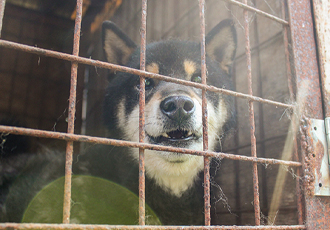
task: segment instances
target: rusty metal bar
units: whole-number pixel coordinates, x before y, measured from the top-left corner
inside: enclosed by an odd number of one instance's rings
[[[120,71],[133,74],[156,79],[164,81],[176,83],[185,85],[218,93],[222,93],[228,95],[241,98],[276,106],[291,109],[295,106],[291,104],[287,104],[266,99],[225,89],[193,82],[156,74],[151,73],[123,66],[112,64],[105,62],[100,61],[71,55],[63,53],[35,47],[21,44],[0,39],[0,46],[8,48],[14,49],[39,55],[51,57],[60,59],[94,66],[102,68],[111,69],[116,71]]]
[[[251,67],[252,65],[251,56],[250,37],[249,39],[250,34],[249,29],[249,20],[248,11],[244,9],[244,17],[245,43],[245,47],[247,63],[247,69],[248,87],[248,91],[250,95],[253,95],[252,84],[252,71]],[[253,163],[253,176],[254,198],[255,221],[255,223],[258,227],[260,224],[260,215],[259,192],[259,188],[257,163]],[[249,116],[250,124],[251,146],[251,154],[253,157],[257,157],[256,146],[255,127],[254,112],[253,101],[249,101]],[[244,3],[247,4],[247,0],[244,0]]]
[[[202,84],[206,85],[206,60],[205,37],[205,0],[199,0],[199,6],[200,26],[200,30],[201,64],[201,70]],[[204,208],[205,222],[205,226],[211,226],[211,219],[210,210],[211,206],[210,201],[210,158],[206,156],[204,158]],[[208,121],[207,106],[206,91],[204,88],[202,91],[202,112],[203,134],[203,150],[206,151],[208,150]]]
[[[234,167],[232,168],[232,172],[235,176],[235,210],[242,210],[241,201],[241,192],[240,185],[241,181],[240,168],[240,162],[238,161],[234,161]],[[237,129],[235,133],[234,144],[235,147],[231,149],[227,150],[227,152],[233,152],[234,154],[238,154],[239,152],[240,147],[241,149],[240,140],[239,129]],[[232,70],[232,79],[235,84],[237,81],[237,76],[235,62],[234,62]],[[242,225],[242,216],[243,215],[240,214],[236,215],[236,225]],[[236,127],[239,127],[240,125],[237,115],[235,118]],[[234,98],[235,104],[235,108],[237,108],[237,98]],[[232,9],[232,5],[229,6],[229,11],[233,10]],[[236,90],[236,85],[234,85],[234,90]],[[233,212],[231,213],[235,213],[237,212]],[[215,213],[218,214],[218,212]]]
[[[302,165],[300,162],[290,161],[285,161],[276,159],[268,158],[262,158],[252,157],[241,155],[231,154],[219,152],[207,151],[200,151],[196,150],[164,146],[152,144],[132,142],[130,141],[125,141],[107,138],[94,137],[83,135],[72,134],[57,132],[45,131],[32,129],[7,126],[0,125],[0,132],[18,135],[25,135],[37,137],[59,139],[59,140],[81,142],[95,143],[109,145],[119,146],[123,146],[148,149],[160,151],[166,151],[187,154],[202,156],[206,156],[218,158],[222,158],[234,160],[238,160],[261,163],[268,165],[268,164],[292,166],[293,167],[299,167]]]
[[[288,80],[288,85],[290,96],[290,100],[295,101],[295,96],[294,81],[291,67],[290,52],[289,45],[290,47],[289,40],[289,28],[287,27],[283,27],[283,39],[285,51],[286,68],[286,72]],[[286,14],[285,8],[286,8],[285,0],[282,0],[282,14],[284,18]]]
[[[295,93],[294,86],[293,82],[294,82],[291,66],[290,56],[289,43],[289,36],[288,32],[289,28],[285,26],[283,26],[283,37],[285,52],[286,65],[286,69],[288,81],[288,86],[290,95],[290,99],[291,101],[295,101]],[[298,224],[301,225],[303,224],[303,200],[301,188],[301,183],[300,178],[301,172],[300,168],[297,168],[296,171],[297,175],[296,180],[296,186],[297,204]],[[297,138],[298,137],[294,136],[293,156],[295,161],[299,161],[298,149]],[[281,4],[282,12],[282,16],[286,18],[286,5],[284,0],[282,0],[282,6]],[[297,119],[296,118],[293,114],[292,119]],[[297,123],[293,120],[293,125]]]
[[[71,181],[72,177],[73,145],[73,141],[68,141],[66,151],[65,174],[64,190],[63,213],[63,223],[70,223],[71,198]],[[74,61],[71,66],[71,74],[70,95],[69,99],[68,120],[68,127],[67,131],[70,135],[74,133],[74,124],[76,109],[76,95],[77,81],[78,63]],[[75,27],[74,31],[73,52],[74,57],[79,55],[80,34],[81,30],[82,8],[83,0],[77,0],[76,12]]]
[[[317,41],[318,47],[318,51],[320,70],[321,81],[322,85],[322,89],[324,104],[324,109],[325,117],[330,117],[330,86],[329,82],[330,78],[330,27],[329,23],[330,17],[330,2],[327,0],[313,0],[313,9],[315,17],[314,16],[316,31]]]
[[[131,230],[129,229],[136,230],[179,230],[177,229],[186,230],[237,230],[282,230],[302,230],[307,228],[303,225],[295,225],[289,226],[285,225],[281,226],[153,226],[149,225],[145,226],[133,225],[111,225],[113,226],[105,225],[95,225],[73,224],[28,224],[6,223],[0,223],[0,230],[6,230],[10,229],[25,230],[31,229],[41,230],[45,229],[52,230],[67,230],[65,229],[72,230]]]
[[[295,72],[296,76],[296,82],[297,90],[301,89],[303,85],[307,83],[309,89],[305,89],[306,99],[304,111],[305,116],[315,119],[323,119],[322,102],[317,57],[317,53],[315,45],[314,28],[313,19],[311,9],[311,0],[304,0],[296,1],[288,0],[288,6],[291,38]],[[299,145],[301,152],[301,158],[303,162],[304,181],[305,205],[305,221],[307,229],[329,229],[330,223],[330,197],[316,197],[311,194],[309,185],[314,182],[310,174],[315,169],[312,167],[320,167],[320,165],[314,165],[309,163],[313,160],[313,150],[311,146],[308,146],[308,140],[313,138],[303,131],[305,127],[301,126],[301,137]]]
[[[288,26],[289,24],[288,22],[282,19],[267,13],[256,8],[250,6],[245,3],[240,2],[235,0],[223,0],[225,1],[238,6],[244,9],[258,14],[273,20],[284,25]]]
[[[263,98],[263,83],[261,67],[260,52],[259,29],[258,19],[253,20],[254,27],[253,31],[255,50],[256,56],[255,60],[256,64],[257,88],[257,95]],[[261,196],[262,203],[262,207],[264,210],[263,215],[268,216],[269,211],[268,202],[268,198],[270,195],[267,190],[269,184],[268,183],[267,171],[266,167],[261,167],[261,178],[262,184],[261,182],[262,198]],[[265,137],[264,112],[264,106],[260,103],[258,106],[258,121],[259,125],[258,129],[260,137]],[[260,145],[259,146],[260,151],[259,152],[261,157],[265,157],[266,153],[266,149],[265,142],[259,141]],[[257,4],[256,0],[252,0],[252,4],[257,8]],[[253,55],[253,48],[250,47],[251,55]]]
[[[0,0],[0,37],[1,39],[1,34],[3,22],[4,12],[5,8],[6,0]]]
[[[139,225],[145,225],[145,160],[144,162],[145,157],[143,148],[139,148]],[[139,142],[143,144],[145,137],[145,130],[144,132],[145,124],[145,77],[140,75],[139,108]],[[141,35],[140,61],[140,70],[145,71],[146,49],[146,32],[147,0],[142,0],[142,13],[140,33]]]
[[[296,1],[288,0],[288,5],[291,37],[295,72],[296,74],[296,88],[300,89],[304,81],[308,81],[308,95],[306,99],[306,108],[305,115],[317,119],[323,119],[322,103],[321,96],[319,76],[315,42],[313,27],[314,28],[312,17],[310,1],[306,0]]]
[[[296,176],[296,188],[297,202],[297,206],[298,224],[300,225],[304,224],[303,200],[303,196],[301,180],[301,168],[297,168],[296,170],[296,174],[299,176]],[[300,162],[299,157],[298,150],[298,146],[297,139],[295,136],[294,143],[294,147],[293,159],[296,161]]]

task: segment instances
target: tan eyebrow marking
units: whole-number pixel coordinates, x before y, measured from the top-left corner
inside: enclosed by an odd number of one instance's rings
[[[153,63],[150,64],[146,66],[146,71],[152,73],[159,74],[159,68],[158,64],[157,64],[153,62]]]
[[[196,63],[192,62],[194,61],[188,60],[184,60],[184,69],[187,74],[187,79],[191,80],[190,79],[190,77],[195,73],[196,69]]]

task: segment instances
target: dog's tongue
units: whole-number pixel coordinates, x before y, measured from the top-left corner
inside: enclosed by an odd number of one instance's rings
[[[168,133],[166,134],[168,134],[170,138],[177,139],[185,138],[185,131],[177,130],[176,131],[172,131]]]

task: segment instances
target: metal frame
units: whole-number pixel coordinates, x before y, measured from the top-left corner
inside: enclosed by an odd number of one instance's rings
[[[53,138],[67,141],[65,184],[63,214],[63,224],[24,224],[6,223],[0,224],[0,229],[12,228],[17,229],[145,229],[177,229],[178,227],[145,226],[145,188],[144,149],[163,150],[204,156],[204,170],[205,226],[193,227],[179,227],[182,229],[320,229],[325,226],[329,227],[330,205],[329,198],[322,199],[316,198],[308,193],[308,183],[305,191],[306,213],[306,225],[304,225],[302,197],[299,187],[300,180],[297,178],[298,206],[298,219],[299,225],[291,226],[260,226],[260,213],[257,163],[277,164],[296,167],[299,174],[301,165],[305,172],[309,170],[308,159],[313,151],[309,146],[310,137],[303,126],[301,130],[302,137],[300,142],[296,142],[295,161],[288,161],[257,157],[256,145],[254,113],[253,103],[258,102],[291,109],[295,106],[253,96],[252,85],[251,56],[248,11],[254,12],[282,24],[284,28],[284,39],[290,91],[292,99],[294,99],[294,84],[299,89],[305,79],[310,80],[310,87],[308,91],[305,115],[312,118],[323,118],[322,104],[317,60],[310,1],[306,0],[297,1],[287,0],[289,15],[289,22],[247,5],[247,0],[242,3],[234,0],[224,0],[244,8],[245,47],[247,58],[247,73],[249,93],[245,94],[206,85],[205,42],[205,0],[199,0],[200,20],[200,29],[202,80],[201,84],[145,72],[146,21],[147,7],[147,0],[142,0],[141,53],[141,70],[137,70],[104,62],[79,57],[79,41],[81,25],[82,0],[77,0],[77,14],[75,22],[74,39],[74,47],[72,55],[20,44],[0,39],[0,46],[22,51],[66,60],[72,62],[71,73],[71,85],[69,102],[68,133],[62,133],[6,126],[0,126],[0,131],[9,133],[39,137]],[[139,168],[140,172],[139,179],[139,226],[123,226],[79,225],[69,224],[70,216],[72,160],[73,143],[77,141],[139,148]],[[139,143],[74,134],[74,126],[77,74],[78,64],[85,64],[103,68],[132,73],[140,76],[140,106]],[[145,88],[144,81],[145,77],[157,79],[195,87],[202,89],[203,127],[203,151],[176,148],[143,143],[144,137],[144,108]],[[211,222],[210,215],[209,157],[216,157],[253,162],[253,168],[255,226],[209,226]],[[225,153],[208,151],[206,94],[207,90],[243,98],[248,100],[251,131],[251,157]],[[2,24],[3,14],[5,6],[5,0],[0,0],[0,35]],[[294,69],[292,70],[290,64],[290,51],[293,53]],[[300,164],[297,149],[301,149],[303,162]],[[292,77],[291,71],[295,72],[295,81]],[[292,51],[288,43],[291,37]],[[324,213],[319,211],[324,209]]]
[[[288,6],[291,28],[290,26],[295,71],[296,77],[296,83],[297,89],[303,86],[304,82],[308,81],[308,91],[306,97],[306,108],[304,112],[306,117],[316,119],[324,119],[323,114],[322,103],[323,103],[320,86],[319,73],[317,58],[317,54],[314,33],[314,27],[312,15],[312,9],[311,2],[308,0],[296,1],[288,0]],[[305,199],[306,225],[307,229],[327,229],[330,225],[330,202],[329,197],[316,197],[309,193],[310,184],[311,182],[309,176],[313,166],[309,164],[310,161],[313,157],[313,152],[310,134],[306,132],[306,126],[301,126],[301,135],[300,146],[301,156],[303,163],[305,195]]]

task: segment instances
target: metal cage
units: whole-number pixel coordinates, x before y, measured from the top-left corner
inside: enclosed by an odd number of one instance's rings
[[[202,83],[195,83],[146,72],[145,67],[145,57],[147,14],[147,0],[142,0],[141,43],[141,56],[140,70],[131,69],[126,67],[108,63],[79,56],[80,37],[83,0],[77,0],[73,48],[72,54],[58,52],[5,40],[0,40],[0,46],[9,49],[65,60],[71,63],[71,76],[67,132],[55,132],[7,126],[0,125],[1,132],[62,140],[67,142],[66,152],[65,183],[63,214],[63,224],[34,224],[0,223],[0,229],[179,229],[304,229],[329,229],[330,203],[329,197],[316,197],[313,193],[315,179],[309,179],[320,162],[310,163],[318,150],[312,147],[315,141],[308,129],[312,119],[322,119],[328,116],[329,111],[326,105],[322,107],[323,98],[327,101],[327,87],[322,79],[324,89],[320,88],[320,72],[323,79],[326,79],[325,65],[326,57],[321,51],[317,51],[312,10],[313,5],[317,15],[314,14],[317,24],[318,33],[325,33],[321,26],[323,22],[321,17],[322,1],[312,1],[306,0],[296,1],[292,0],[280,1],[283,6],[283,15],[287,15],[287,18],[280,18],[262,11],[249,5],[247,0],[240,2],[236,0],[225,0],[225,2],[244,8],[244,20],[246,67],[246,73],[248,81],[248,94],[213,87],[206,85],[205,40],[205,0],[199,0],[201,58],[202,74]],[[82,225],[70,224],[71,189],[73,142],[83,142],[139,148],[140,159],[139,185],[139,226],[120,226]],[[287,104],[254,96],[252,88],[251,50],[249,24],[249,12],[255,13],[277,23],[283,27],[287,68],[287,73],[292,101],[296,100],[295,89],[303,87],[304,81],[309,80],[304,112],[302,121],[293,119],[294,122],[300,122],[300,138],[294,139],[295,152],[294,160],[286,159],[287,160],[258,157],[256,145],[254,103],[260,103],[283,108],[292,111],[297,108],[294,103]],[[144,149],[163,150],[204,156],[204,178],[205,226],[145,226]],[[135,74],[140,76],[140,104],[139,143],[75,134],[74,130],[75,124],[76,102],[77,76],[78,66],[82,64],[107,69]],[[145,100],[144,81],[146,77],[190,86],[202,89],[203,95],[203,151],[189,150],[143,143],[144,137],[144,112]],[[219,157],[236,161],[242,161],[251,162],[253,169],[254,206],[255,226],[211,226],[210,201],[210,180],[209,169],[210,157]],[[218,93],[231,95],[235,97],[244,99],[248,102],[251,145],[251,156],[208,151],[206,94],[208,90]],[[301,179],[297,176],[297,208],[299,225],[271,226],[261,225],[261,215],[259,199],[258,163],[270,165],[279,165],[295,167],[298,175],[302,174]],[[0,0],[0,33],[2,26],[2,22],[6,0]],[[324,47],[323,40],[319,37],[318,42],[319,46]],[[304,190],[300,189],[302,181],[304,185]],[[330,7],[323,1],[324,7]],[[317,52],[322,56],[318,59]],[[298,129],[293,132],[298,134]],[[300,157],[303,162],[298,162]]]

